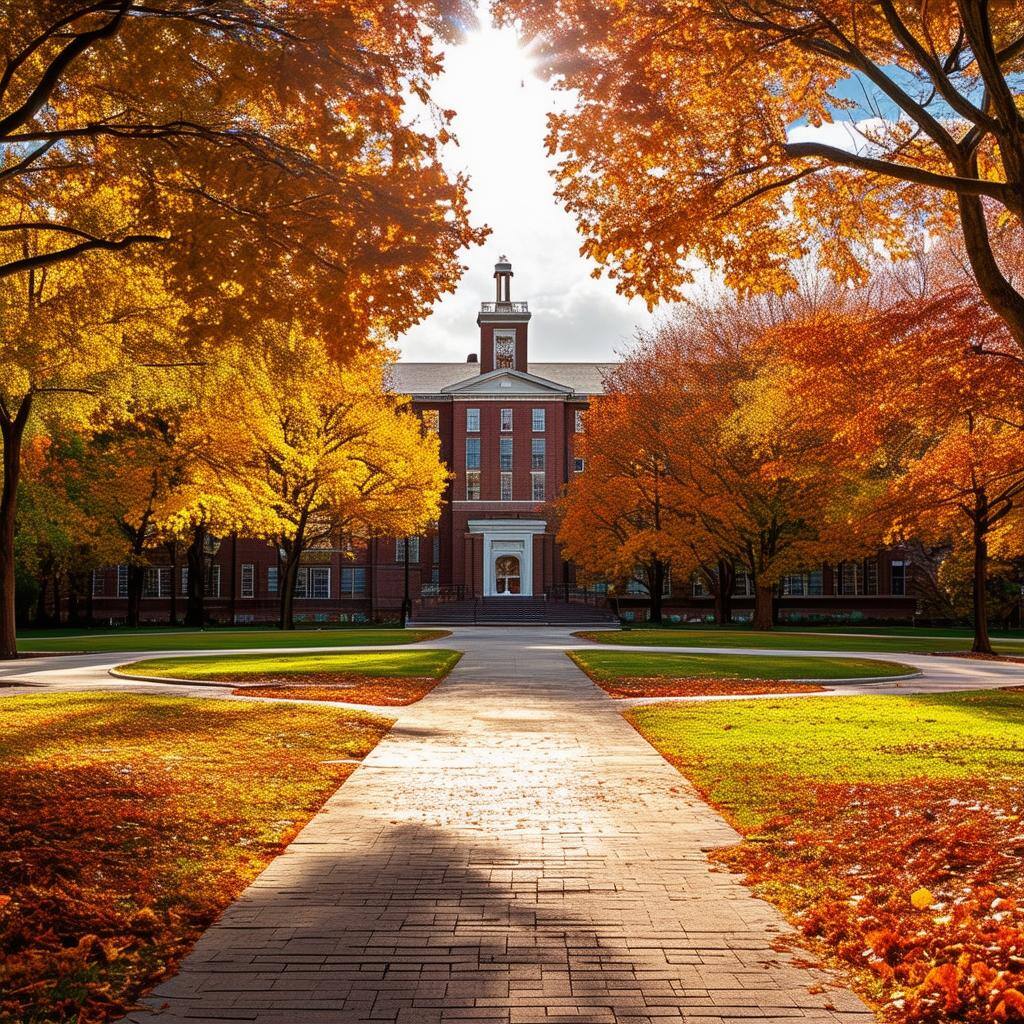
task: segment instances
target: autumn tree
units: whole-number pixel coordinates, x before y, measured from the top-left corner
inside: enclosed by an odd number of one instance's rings
[[[674,565],[681,560],[679,509],[673,482],[667,473],[664,429],[669,424],[637,397],[628,373],[621,370],[606,382],[607,393],[594,401],[585,416],[585,431],[577,440],[577,452],[584,460],[586,471],[574,476],[556,507],[559,542],[584,575],[622,587],[635,579],[648,594],[650,620],[661,622],[663,593]]]
[[[116,253],[142,248],[168,263],[177,293],[190,302],[195,324],[221,330],[225,321],[253,322],[268,315],[328,327],[334,346],[358,345],[373,329],[400,330],[419,320],[459,276],[458,250],[480,236],[468,226],[464,179],[448,177],[438,157],[450,113],[431,104],[428,87],[441,68],[440,47],[473,21],[472,8],[462,0],[412,0],[399,4],[212,0],[198,5],[184,0],[47,1],[5,6],[0,22],[5,54],[0,73],[0,182],[10,201],[0,217],[0,232],[18,243],[0,254],[0,276],[18,275],[99,252]],[[83,206],[75,198],[99,192],[107,201]]]
[[[368,540],[373,533],[400,536],[417,533],[438,517],[447,475],[440,462],[437,437],[425,432],[405,399],[388,392],[384,382],[386,350],[369,350],[338,364],[320,340],[279,325],[265,325],[266,343],[236,353],[234,386],[227,388],[200,429],[209,432],[205,475],[196,482],[205,509],[213,499],[235,529],[273,541],[282,554],[279,588],[281,628],[293,628],[293,602],[297,576],[304,553],[313,545],[348,540]]]
[[[572,97],[568,110],[550,117],[549,148],[559,155],[557,191],[584,235],[582,251],[617,279],[620,291],[654,301],[679,295],[700,261],[722,269],[727,282],[739,291],[792,289],[791,259],[812,250],[839,281],[861,281],[878,243],[897,256],[906,252],[907,222],[940,236],[959,229],[972,273],[989,306],[1004,320],[1018,347],[1024,346],[1024,311],[1019,246],[1000,256],[992,232],[1021,226],[1024,215],[1024,112],[1020,88],[1024,69],[1024,7],[1016,0],[913,2],[909,0],[701,0],[614,2],[610,0],[494,0],[498,18],[518,24],[540,63]]]
[[[974,651],[991,654],[987,623],[988,566],[992,555],[1015,556],[1022,552],[1021,509],[1024,502],[1024,447],[1020,444],[1024,422],[1024,369],[1004,323],[993,314],[973,289],[962,287],[897,302],[858,322],[832,316],[812,331],[793,331],[784,343],[792,359],[803,366],[802,378],[795,378],[795,391],[805,395],[805,415],[832,423],[833,445],[856,455],[877,483],[864,508],[896,539],[914,537],[951,545],[954,560],[967,551],[972,564]],[[1000,374],[979,352],[1002,358]]]

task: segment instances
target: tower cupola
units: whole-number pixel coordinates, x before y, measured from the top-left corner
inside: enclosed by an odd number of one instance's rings
[[[501,255],[494,268],[495,298],[493,302],[482,302],[477,321],[480,331],[480,369],[482,374],[497,369],[511,369],[527,371],[528,362],[527,332],[530,315],[527,301],[511,301],[511,280],[513,276],[512,264],[505,255]]]

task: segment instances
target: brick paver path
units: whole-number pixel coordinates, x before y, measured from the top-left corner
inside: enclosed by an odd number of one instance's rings
[[[770,906],[753,898],[733,875],[710,867],[703,851],[735,840],[735,834],[622,719],[614,705],[560,651],[515,631],[489,631],[466,644],[467,654],[449,679],[409,712],[290,846],[203,937],[178,974],[146,1000],[161,1021],[250,1020],[265,1024],[388,1021],[417,1024],[445,1021],[576,1022],[865,1022],[873,1019],[861,1002],[824,973],[799,967],[771,947],[786,925]],[[138,1010],[129,1020],[154,1022],[152,1013]]]

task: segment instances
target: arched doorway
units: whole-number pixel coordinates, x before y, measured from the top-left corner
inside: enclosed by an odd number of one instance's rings
[[[518,595],[521,591],[521,576],[520,559],[513,555],[501,555],[495,559],[495,590],[498,595]]]

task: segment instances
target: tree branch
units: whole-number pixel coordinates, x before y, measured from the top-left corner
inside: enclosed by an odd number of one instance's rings
[[[169,238],[161,236],[140,234],[126,236],[121,239],[113,240],[98,238],[84,241],[68,248],[24,258],[0,265],[0,279],[28,271],[73,259],[82,254],[91,250],[120,251],[136,244],[159,244],[167,242]]]

